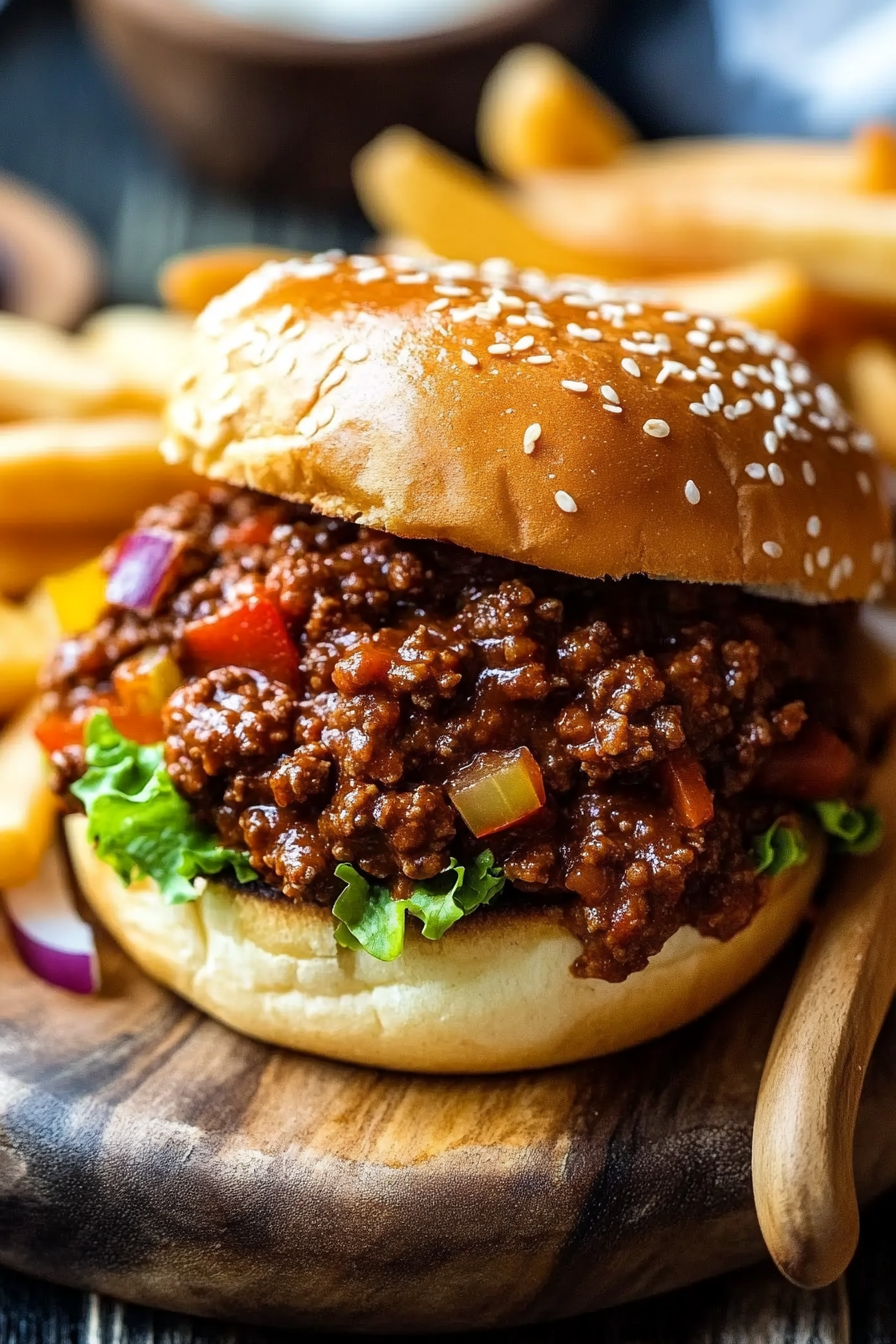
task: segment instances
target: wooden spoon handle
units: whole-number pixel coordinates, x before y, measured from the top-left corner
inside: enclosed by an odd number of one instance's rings
[[[858,1105],[867,1065],[896,984],[896,750],[891,750],[876,776],[870,798],[884,814],[885,842],[873,856],[846,861],[837,880],[837,887],[822,912],[790,990],[770,1048],[760,1086],[754,1127],[752,1159],[754,1195],[760,1225],[769,1251],[782,1272],[798,1286],[813,1288],[830,1284],[845,1270],[854,1253],[858,1236],[858,1208],[852,1168],[853,1139]]]

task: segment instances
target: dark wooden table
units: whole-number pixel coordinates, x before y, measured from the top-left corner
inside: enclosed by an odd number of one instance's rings
[[[0,15],[0,169],[19,174],[68,204],[98,236],[107,257],[107,296],[118,301],[152,301],[156,268],[170,253],[189,247],[248,240],[305,248],[361,245],[367,232],[360,217],[227,198],[189,180],[140,122],[105,71],[83,44],[65,0],[13,0]],[[554,1326],[512,1332],[514,1339],[570,1344],[583,1340],[623,1344],[831,1344],[889,1344],[896,1341],[896,1193],[866,1214],[859,1254],[845,1281],[815,1296],[793,1289],[766,1265],[654,1300]],[[0,1344],[135,1344],[159,1339],[168,1344],[273,1344],[282,1334],[174,1316],[51,1285],[0,1269]],[[480,1336],[488,1344],[509,1335]]]

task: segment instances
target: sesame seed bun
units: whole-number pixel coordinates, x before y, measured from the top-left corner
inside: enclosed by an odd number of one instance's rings
[[[196,323],[196,365],[170,406],[165,455],[215,479],[246,485],[402,536],[446,540],[476,550],[592,578],[638,573],[690,581],[732,583],[807,603],[878,598],[894,562],[880,470],[870,436],[855,426],[830,387],[815,380],[790,346],[733,320],[671,311],[587,280],[550,281],[538,273],[515,274],[504,262],[474,266],[395,259],[326,257],[267,264],[207,307]]]
[[[802,919],[825,857],[820,836],[812,837],[809,862],[770,881],[767,902],[747,928],[726,943],[700,936],[693,928],[681,928],[643,970],[620,984],[574,977],[568,969],[581,949],[556,906],[501,905],[472,914],[439,942],[426,942],[410,920],[403,957],[386,964],[336,945],[329,909],[267,898],[208,881],[194,903],[166,906],[152,880],[125,887],[87,843],[85,818],[71,815],[64,824],[73,866],[89,904],[114,937],[143,970],[215,1018],[248,1035],[281,1046],[371,1066],[425,1072],[475,1073],[546,1067],[625,1049],[688,1023],[736,991],[768,964]]]

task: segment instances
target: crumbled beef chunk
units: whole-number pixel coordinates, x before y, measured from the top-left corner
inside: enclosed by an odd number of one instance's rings
[[[616,980],[641,967],[683,923],[725,939],[747,924],[764,897],[750,854],[753,836],[790,810],[789,800],[765,797],[750,787],[770,751],[795,737],[809,715],[863,750],[862,714],[843,684],[841,650],[854,614],[849,607],[811,608],[761,599],[739,589],[651,581],[591,582],[437,544],[399,540],[266,497],[215,487],[208,498],[187,494],[147,512],[141,524],[178,532],[181,568],[173,592],[150,621],[125,611],[106,611],[94,630],[62,645],[47,678],[47,707],[62,714],[109,690],[115,665],[146,645],[169,647],[187,677],[164,708],[165,760],[175,784],[227,844],[245,847],[258,874],[292,900],[331,901],[339,886],[333,869],[345,861],[399,891],[442,870],[451,855],[462,861],[489,846],[510,880],[502,900],[561,901],[584,946],[578,971]],[[301,680],[294,689],[246,668],[190,669],[183,627],[248,594],[265,595],[276,603],[299,650]],[[542,772],[548,802],[536,816],[483,840],[474,840],[450,802],[445,786],[477,753],[529,747]],[[683,749],[698,764],[714,797],[715,816],[701,827],[682,825],[665,790],[663,769]],[[57,788],[64,793],[83,765],[76,749],[57,756]]]

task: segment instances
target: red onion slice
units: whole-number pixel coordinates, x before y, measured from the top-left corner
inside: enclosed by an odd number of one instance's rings
[[[139,529],[128,534],[121,543],[106,587],[106,600],[111,605],[127,608],[145,615],[152,615],[171,582],[183,541],[175,534],[145,529]]]
[[[37,877],[27,884],[4,892],[4,900],[14,943],[25,965],[47,983],[78,994],[90,994],[98,991],[100,984],[99,964],[92,927],[77,914],[72,896],[69,875],[57,844],[47,851]]]

